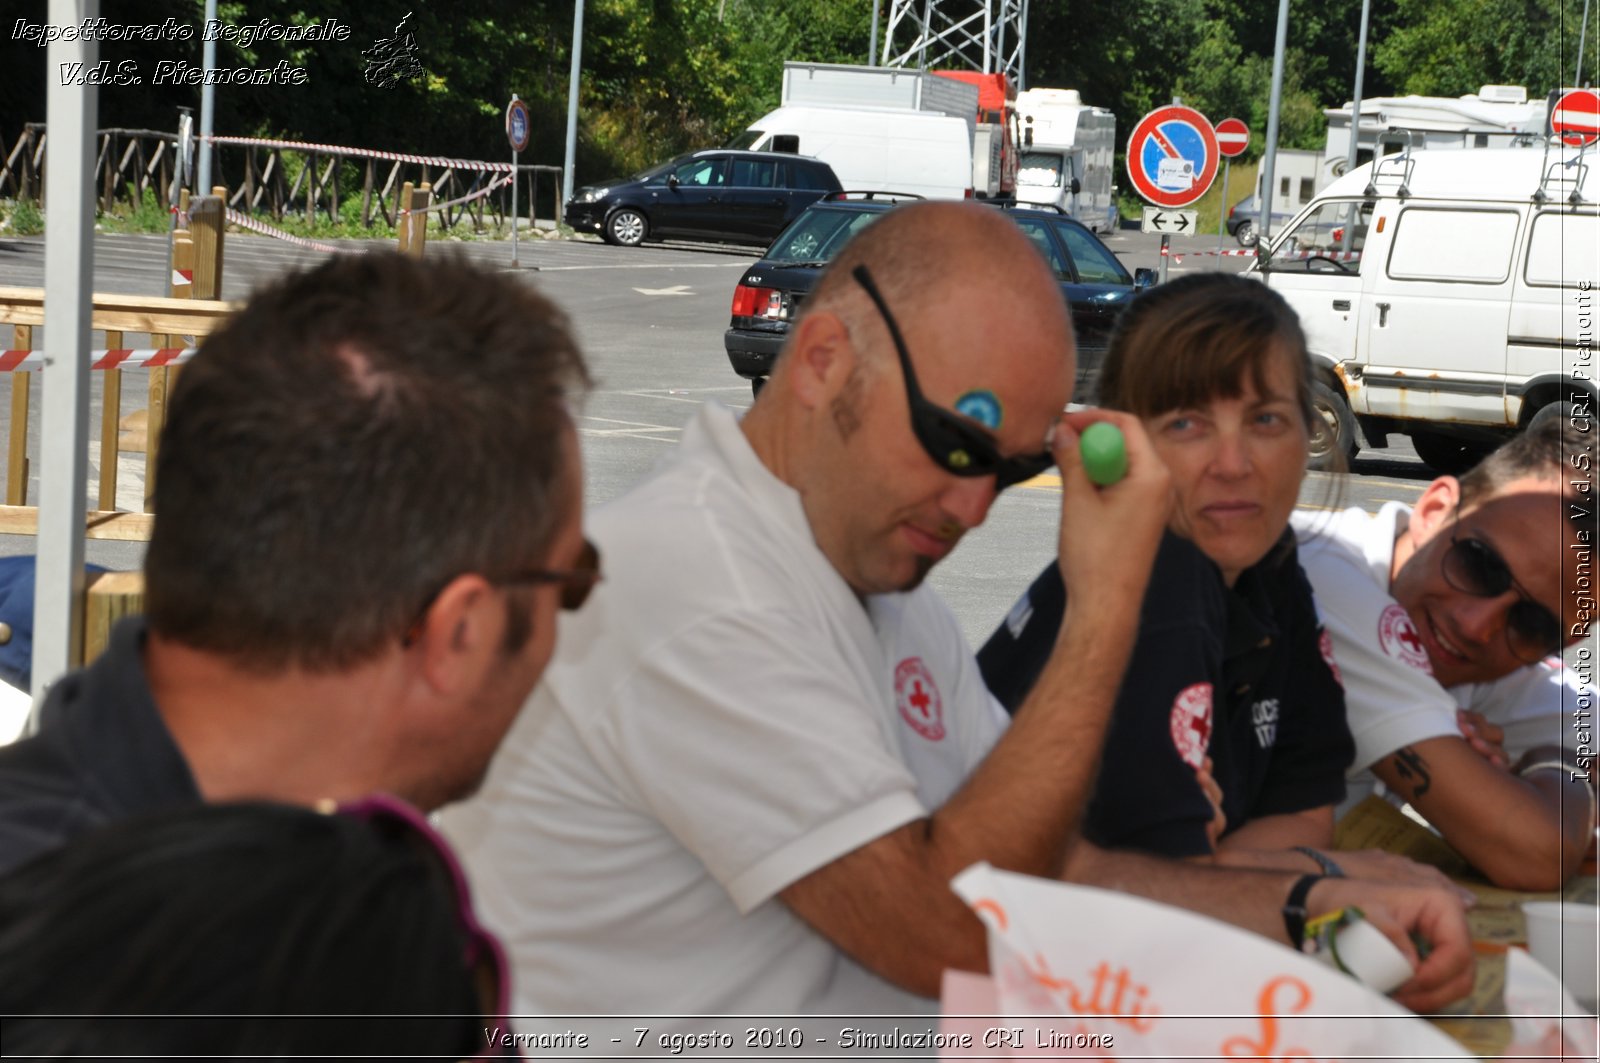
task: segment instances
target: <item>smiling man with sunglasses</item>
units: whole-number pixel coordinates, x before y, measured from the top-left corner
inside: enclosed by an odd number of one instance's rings
[[[1103,411],[1063,414],[1074,380],[1074,340],[1054,276],[1012,221],[984,206],[932,202],[895,209],[853,240],[817,284],[760,396],[741,422],[726,408],[707,406],[670,459],[629,494],[594,513],[590,528],[607,556],[607,579],[576,622],[476,799],[443,814],[490,924],[507,932],[521,1014],[908,1014],[930,1011],[944,970],[986,967],[984,929],[947,883],[974,862],[1138,891],[1280,935],[1294,875],[1223,871],[1094,851],[1076,836],[1168,507],[1169,480],[1135,417]],[[923,579],[988,512],[1000,490],[1054,464],[1061,469],[1059,560],[1077,595],[1035,689],[1010,724],[987,691],[953,614]],[[1075,433],[1097,419],[1118,423],[1128,439],[1129,476],[1097,491],[1079,463]],[[1466,970],[1466,925],[1446,894],[1431,923],[1414,907],[1409,925],[1444,943],[1434,966],[1454,977]],[[1319,883],[1306,906],[1338,906],[1339,884]]]
[[[1458,851],[1499,885],[1549,891],[1577,872],[1594,835],[1593,744],[1595,692],[1578,684],[1558,656],[1587,631],[1581,601],[1594,599],[1586,564],[1595,539],[1594,503],[1568,485],[1593,463],[1593,437],[1569,419],[1551,419],[1504,445],[1462,478],[1442,477],[1429,484],[1413,509],[1391,502],[1373,517],[1356,508],[1335,516],[1297,514],[1303,564],[1313,583],[1346,688],[1348,718],[1357,746],[1347,806],[1367,795],[1378,781],[1430,821]]]
[[[599,578],[599,557],[582,534],[582,470],[569,402],[589,380],[564,313],[521,281],[455,259],[374,254],[339,256],[258,290],[183,370],[172,400],[155,475],[155,525],[145,564],[146,615],[119,625],[104,656],[50,688],[36,736],[0,751],[0,869],[99,824],[202,800],[269,799],[303,805],[389,791],[428,811],[471,793],[554,649],[558,614],[579,606]]]

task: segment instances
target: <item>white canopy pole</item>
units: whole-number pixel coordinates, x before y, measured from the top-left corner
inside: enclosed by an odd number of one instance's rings
[[[76,607],[82,592],[86,500],[94,208],[93,197],[94,138],[97,124],[97,88],[61,74],[72,69],[92,70],[98,57],[96,41],[54,41],[47,46],[47,143],[44,335],[45,366],[42,381],[38,544],[31,683],[35,706],[29,729],[37,722],[37,710],[45,689],[67,671],[82,650],[82,615]],[[99,0],[49,0],[49,23],[69,27],[98,16]]]

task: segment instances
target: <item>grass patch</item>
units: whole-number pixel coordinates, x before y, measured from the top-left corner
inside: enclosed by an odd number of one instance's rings
[[[29,200],[8,201],[4,212],[5,226],[14,236],[30,236],[42,234],[44,230],[44,219],[36,204]]]

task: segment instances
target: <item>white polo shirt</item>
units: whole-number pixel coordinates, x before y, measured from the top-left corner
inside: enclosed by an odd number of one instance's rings
[[[1389,593],[1389,576],[1397,536],[1405,529],[1411,508],[1391,501],[1373,515],[1354,507],[1337,514],[1296,512],[1291,520],[1300,543],[1300,561],[1313,585],[1319,612],[1332,639],[1346,695],[1348,722],[1356,744],[1356,756],[1349,773],[1349,791],[1341,812],[1371,793],[1377,781],[1370,766],[1400,748],[1429,738],[1460,734],[1455,714],[1458,707],[1477,712],[1505,729],[1504,749],[1513,761],[1529,748],[1557,742],[1570,749],[1578,743],[1573,712],[1584,712],[1584,730],[1592,733],[1595,713],[1594,690],[1584,687],[1557,658],[1519,669],[1496,681],[1443,688],[1433,677],[1425,649],[1405,609]]]
[[[859,600],[816,546],[797,493],[763,467],[728,409],[710,405],[691,423],[677,452],[641,486],[590,516],[589,531],[602,553],[605,577],[583,610],[564,619],[555,660],[505,743],[478,798],[442,816],[445,831],[460,848],[487,923],[503,935],[513,959],[517,1011],[530,1014],[898,1013],[930,1011],[935,1003],[897,989],[843,955],[775,897],[788,884],[945,803],[1003,732],[1004,714],[988,694],[953,615],[929,588]]]

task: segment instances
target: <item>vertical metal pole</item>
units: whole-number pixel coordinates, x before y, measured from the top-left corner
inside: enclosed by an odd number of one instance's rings
[[[1581,79],[1581,72],[1590,7],[1590,0],[1585,0],[1583,18],[1580,28],[1580,34],[1574,78],[1571,84],[1575,87],[1581,87],[1583,83]]]
[[[519,227],[518,204],[518,152],[513,148],[512,155],[512,173],[511,220],[513,240],[512,257],[511,264],[512,268],[519,268],[520,264],[518,258],[518,231]]]
[[[869,41],[869,53],[867,62],[869,66],[878,64],[877,51],[878,32],[881,0],[873,0],[873,7]]]
[[[1169,258],[1170,236],[1165,233],[1161,235],[1158,283],[1165,283],[1167,279]]]
[[[987,75],[993,72],[992,48],[993,42],[992,0],[985,0],[983,36],[983,61],[982,72]]]
[[[1218,237],[1217,250],[1222,251],[1223,247],[1228,205],[1228,186],[1231,167],[1231,158],[1224,158],[1223,163],[1224,171],[1219,212]]]
[[[1355,75],[1346,164],[1346,174],[1356,167],[1358,146],[1360,117],[1363,95],[1365,55],[1368,31],[1370,7],[1370,0],[1363,0],[1359,34],[1357,65]]]
[[[574,186],[574,169],[577,132],[577,117],[582,45],[582,33],[584,14],[584,0],[576,0],[575,6],[565,152],[563,171],[563,202],[571,200]]]
[[[199,159],[195,189],[198,194],[212,187],[211,153],[212,147],[210,139],[213,133],[214,109],[214,87],[209,76],[216,64],[216,41],[208,37],[203,43],[202,62],[205,77],[202,82],[201,97]],[[206,0],[204,17],[207,27],[217,16],[217,0]]]
[[[928,42],[932,29],[932,0],[925,0],[918,60],[918,69],[923,71],[927,69],[926,55]]]
[[[1262,194],[1259,203],[1257,254],[1261,254],[1270,233],[1270,218],[1272,201],[1275,191],[1275,158],[1279,133],[1281,101],[1289,7],[1289,0],[1279,0],[1279,5],[1269,105],[1269,114],[1263,162]]]
[[[81,652],[87,464],[94,206],[93,198],[94,136],[97,123],[97,87],[63,83],[64,79],[50,77],[47,90],[48,154],[46,197],[49,209],[45,246],[45,356],[41,429],[41,479],[32,669],[33,712],[28,727],[33,730],[44,691],[76,663]],[[75,62],[90,70],[97,61],[97,41],[57,41],[48,44],[47,69],[56,72]],[[98,17],[99,0],[50,0],[48,12],[51,25],[65,26]]]

